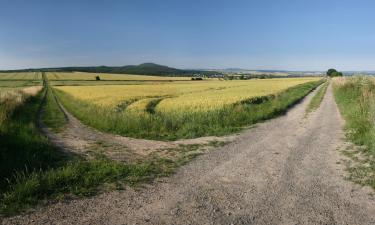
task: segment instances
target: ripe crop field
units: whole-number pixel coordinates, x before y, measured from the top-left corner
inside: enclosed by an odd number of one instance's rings
[[[86,87],[74,86],[68,86],[56,87],[56,89],[63,91],[75,98],[86,101],[101,106],[117,107],[127,102],[129,107],[136,104],[140,101],[145,102],[146,99],[153,100],[156,98],[163,100],[157,105],[156,111],[173,111],[177,110],[186,111],[205,111],[214,110],[224,106],[237,103],[258,96],[264,96],[276,93],[293,86],[311,81],[316,81],[318,78],[293,78],[289,79],[279,79],[240,81],[232,81],[228,82],[218,81],[194,82],[181,82],[154,84],[132,85],[84,86]]]
[[[104,131],[140,138],[165,139],[188,138],[209,135],[218,135],[227,133],[237,130],[244,125],[248,125],[275,115],[287,109],[287,107],[304,96],[314,88],[321,83],[320,78],[291,78],[266,79],[243,81],[198,81],[147,84],[129,85],[83,86],[63,86],[55,87],[56,92],[63,103],[70,111],[85,123]]]
[[[75,81],[73,80],[88,81],[94,81],[96,80],[96,76],[99,76],[101,81],[155,81],[182,80],[190,80],[190,77],[176,77],[154,76],[139,75],[121,74],[117,74],[97,73],[75,72],[50,72],[48,73],[47,74],[47,78],[51,81],[65,81],[70,80]]]

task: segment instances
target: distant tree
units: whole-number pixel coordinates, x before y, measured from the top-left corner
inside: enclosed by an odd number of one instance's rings
[[[342,73],[339,72],[335,69],[332,68],[328,70],[326,74],[328,74],[326,75],[332,77],[337,76],[342,76]]]
[[[100,79],[101,81],[100,76],[97,76],[95,77],[96,81],[100,81]]]

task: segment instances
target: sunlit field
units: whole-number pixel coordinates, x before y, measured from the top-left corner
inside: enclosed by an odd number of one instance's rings
[[[140,138],[163,139],[189,138],[208,135],[219,135],[228,133],[238,130],[243,126],[278,115],[304,96],[321,83],[320,78],[282,78],[278,79],[262,79],[243,81],[197,81],[126,85],[80,86],[63,86],[55,87],[56,93],[66,108],[85,123],[102,131]]]
[[[119,74],[97,73],[75,72],[48,72],[47,74],[47,78],[51,81],[64,81],[69,80],[92,81],[96,81],[96,77],[99,77],[101,81],[142,81],[146,80],[152,81],[156,81],[161,80],[159,81],[178,80],[190,80],[190,77],[178,77],[156,76],[137,75],[123,74]]]
[[[75,98],[89,102],[99,106],[104,106],[115,107],[126,104],[129,108],[134,104],[140,105],[148,100],[161,99],[156,108],[157,111],[173,111],[177,110],[186,111],[205,111],[214,110],[224,106],[234,104],[254,97],[274,94],[293,86],[307,82],[319,80],[319,78],[291,78],[289,79],[270,79],[242,81],[221,81],[181,82],[153,84],[131,85],[85,86],[86,87],[76,86],[68,86],[56,87],[56,89],[63,91]],[[138,100],[143,103],[138,104]]]

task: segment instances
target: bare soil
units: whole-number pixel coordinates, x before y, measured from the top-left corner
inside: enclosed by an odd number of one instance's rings
[[[106,193],[90,198],[62,202],[38,209],[31,213],[3,220],[3,224],[273,224],[353,224],[358,225],[375,224],[375,198],[371,189],[357,185],[345,179],[346,173],[342,162],[344,158],[339,151],[345,144],[342,128],[344,124],[333,98],[331,85],[329,87],[320,107],[314,112],[305,117],[305,108],[311,98],[311,94],[301,103],[293,108],[284,116],[260,124],[240,134],[233,142],[201,156],[187,165],[180,168],[176,174],[141,188],[129,188],[125,190]]]

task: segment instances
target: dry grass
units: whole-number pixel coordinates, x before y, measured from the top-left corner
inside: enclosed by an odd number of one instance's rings
[[[25,99],[29,96],[34,96],[43,88],[41,87],[28,87],[26,88],[1,88],[0,91],[0,128],[2,123],[6,120],[10,112],[11,112],[18,106],[22,104]]]

